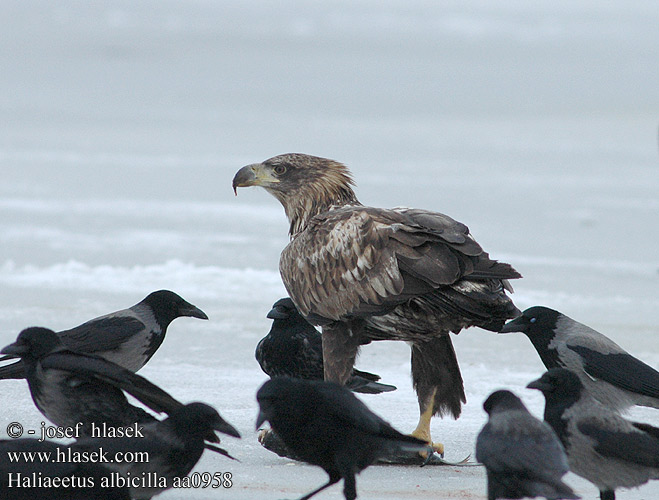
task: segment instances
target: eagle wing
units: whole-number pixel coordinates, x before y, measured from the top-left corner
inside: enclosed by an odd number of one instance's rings
[[[286,288],[303,316],[312,322],[320,325],[356,317],[383,314],[411,298],[454,283],[466,277],[473,279],[510,279],[521,277],[511,266],[491,260],[469,233],[467,226],[439,213],[416,209],[384,209],[349,206],[325,212],[314,217],[305,229],[294,238],[281,254],[280,271]]]

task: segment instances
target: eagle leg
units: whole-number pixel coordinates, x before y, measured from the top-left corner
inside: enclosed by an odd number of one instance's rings
[[[424,404],[425,408],[424,410],[420,402],[420,414],[419,421],[416,428],[411,434],[412,436],[425,441],[429,443],[432,448],[443,457],[444,455],[444,445],[441,443],[436,443],[432,441],[430,426],[431,419],[433,415],[434,400],[436,392],[434,389],[431,396],[431,399]]]
[[[360,342],[359,328],[355,328],[356,325],[340,322],[334,322],[329,325],[323,326],[322,335],[322,341],[324,372],[324,380],[334,382],[343,385],[345,385],[351,375],[358,351]]]
[[[445,447],[440,443],[432,443],[430,427],[431,418],[435,415],[443,416],[449,412],[455,419],[461,414],[461,403],[466,402],[462,378],[452,342],[447,332],[440,332],[426,341],[412,344],[411,360],[413,384],[417,393],[420,415],[418,424],[412,435],[429,442],[442,455]]]

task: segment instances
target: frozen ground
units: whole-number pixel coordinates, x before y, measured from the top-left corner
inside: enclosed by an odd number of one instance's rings
[[[235,486],[222,492],[198,489],[165,492],[160,499],[254,499],[296,498],[326,480],[322,471],[276,457],[256,444],[254,392],[265,379],[253,358],[253,348],[270,327],[264,314],[284,292],[277,271],[278,254],[286,243],[287,224],[279,204],[261,190],[242,190],[235,199],[229,183],[238,167],[282,152],[299,151],[344,160],[354,171],[359,199],[375,206],[409,205],[442,211],[466,223],[490,254],[513,264],[525,277],[515,284],[518,307],[547,304],[601,331],[656,368],[659,364],[659,175],[657,145],[659,98],[659,13],[654,2],[516,2],[352,1],[336,2],[108,1],[104,2],[1,0],[0,40],[0,345],[12,342],[23,327],[39,324],[59,330],[137,302],[150,291],[168,287],[208,312],[210,322],[182,318],[173,323],[165,343],[142,373],[184,401],[203,400],[215,405],[243,434],[243,440],[222,440],[241,463],[205,454],[197,472],[232,471]],[[543,370],[527,339],[473,330],[454,337],[469,400],[459,421],[434,419],[433,432],[446,446],[448,459],[458,460],[473,452],[474,438],[486,419],[480,404],[493,389],[507,387],[519,394],[538,417],[542,413],[541,397],[523,386]],[[484,473],[480,467],[370,467],[357,479],[360,499],[484,498]],[[394,393],[362,399],[401,430],[412,430],[417,412],[409,376],[409,350],[404,344],[382,343],[365,348],[358,364],[400,387]],[[36,427],[43,418],[33,407],[25,382],[2,382],[0,428],[12,420]],[[659,482],[618,494],[621,500],[659,499]],[[585,499],[596,499],[596,488],[572,475],[567,479]],[[657,411],[637,410],[632,416],[659,425]],[[343,498],[336,486],[318,498]]]

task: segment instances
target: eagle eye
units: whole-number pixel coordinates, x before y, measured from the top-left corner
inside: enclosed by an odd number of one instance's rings
[[[286,166],[282,165],[277,165],[273,167],[273,169],[274,173],[278,175],[282,175],[287,171]]]

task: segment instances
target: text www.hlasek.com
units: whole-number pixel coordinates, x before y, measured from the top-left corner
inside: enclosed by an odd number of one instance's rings
[[[40,451],[36,452],[26,451],[7,451],[9,463],[16,463],[21,462],[32,463],[36,462],[43,463],[149,463],[149,456],[148,452],[142,451],[133,452],[127,451],[125,452],[119,451],[113,454],[105,452],[101,446],[97,451],[76,451],[69,448],[57,449],[55,454],[48,451]]]

